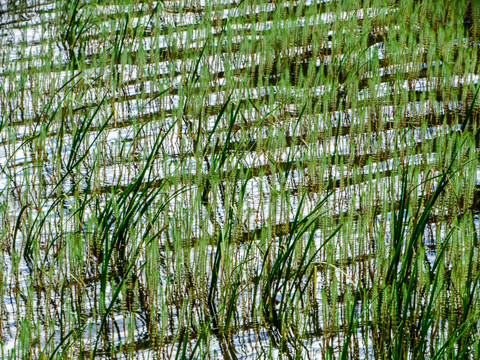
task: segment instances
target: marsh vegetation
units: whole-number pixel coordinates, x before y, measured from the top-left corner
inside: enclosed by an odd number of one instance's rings
[[[479,225],[480,191],[478,76],[480,5],[476,2],[419,1],[183,0],[161,1],[119,0],[3,0],[0,4],[0,352],[7,359],[480,359],[480,258]]]

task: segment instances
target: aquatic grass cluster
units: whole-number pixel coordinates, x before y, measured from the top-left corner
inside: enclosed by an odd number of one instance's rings
[[[137,359],[278,359],[479,359],[479,225],[480,191],[478,77],[478,56],[480,9],[475,0],[459,3],[377,0],[362,1],[153,1],[17,0],[0,4],[0,255],[0,355],[6,359]]]

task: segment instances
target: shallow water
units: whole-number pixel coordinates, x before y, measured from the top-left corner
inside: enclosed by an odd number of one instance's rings
[[[307,27],[327,27],[339,21],[362,21],[389,14],[398,22],[397,9],[363,9],[276,18],[280,4],[234,6],[235,2],[215,2],[223,5],[205,20],[206,3],[186,2],[86,6],[79,15],[101,19],[84,33],[84,61],[77,68],[61,35],[65,30],[58,18],[65,15],[60,3],[30,0],[14,8],[3,0],[0,4],[0,167],[0,196],[3,269],[1,337],[3,356],[32,357],[64,351],[71,357],[86,355],[94,346],[101,326],[99,299],[102,289],[100,261],[93,254],[98,219],[113,197],[126,189],[141,173],[146,163],[151,169],[143,180],[153,188],[167,183],[158,197],[166,197],[182,189],[152,226],[158,234],[153,243],[160,251],[141,251],[135,263],[136,284],[120,294],[105,325],[110,338],[99,342],[97,357],[107,357],[109,345],[118,358],[167,358],[182,350],[181,327],[192,333],[186,345],[191,352],[207,316],[204,299],[213,269],[219,234],[227,233],[232,209],[238,221],[231,245],[225,247],[226,257],[248,265],[239,278],[244,286],[237,299],[236,331],[226,340],[211,329],[197,351],[200,357],[231,359],[277,358],[282,350],[272,345],[272,336],[264,325],[251,323],[250,314],[259,304],[253,302],[252,278],[262,276],[261,260],[268,245],[277,252],[282,251],[281,230],[294,222],[298,212],[305,217],[327,193],[332,192],[318,221],[322,224],[314,234],[314,248],[318,248],[339,223],[345,224],[325,250],[315,255],[316,281],[309,296],[322,306],[336,285],[343,292],[353,286],[366,263],[378,261],[372,242],[378,241],[390,247],[392,230],[389,207],[400,199],[400,164],[416,170],[412,182],[418,184],[441,171],[445,137],[461,128],[453,126],[456,113],[463,113],[472,96],[455,95],[457,90],[470,91],[479,81],[472,68],[450,76],[430,76],[429,69],[447,66],[442,61],[414,59],[395,65],[395,53],[380,39],[369,42],[365,60],[376,64],[359,78],[354,92],[343,85],[319,82],[303,87],[287,82],[285,73],[270,75],[263,59],[271,48],[254,48],[248,53],[225,50],[226,45],[245,46],[285,27],[300,32]],[[471,160],[447,202],[436,209],[424,237],[426,259],[432,266],[437,253],[438,236],[443,237],[454,216],[471,213],[474,231],[478,234],[478,201],[480,190],[480,167],[472,152],[464,155]],[[297,313],[298,323],[315,322],[305,326],[307,336],[286,346],[292,353],[322,359],[328,346],[337,357],[345,334],[332,329],[345,323],[345,308],[334,318]],[[313,77],[324,67],[351,59],[352,53],[342,54],[335,42],[336,31],[325,30],[317,58],[301,58],[315,50],[313,45],[303,43],[284,49],[279,58],[312,64]],[[147,212],[130,224],[128,252],[131,256],[151,221],[158,198]],[[160,345],[155,348],[145,309],[138,298],[144,291],[156,306],[149,315],[157,321]],[[304,100],[317,102],[347,88],[341,110],[330,104],[312,105],[298,122]],[[110,63],[115,30],[119,35],[125,27],[128,33],[123,59]],[[254,104],[239,110],[234,129],[229,133],[229,114],[216,121],[227,98],[233,105]],[[372,334],[358,335],[357,358],[373,358]],[[230,146],[228,158],[212,173],[211,169],[223,144]],[[119,279],[113,275],[105,287],[106,305],[111,302]],[[181,55],[190,50],[200,51],[210,37],[214,41],[203,57]],[[219,276],[226,285],[236,273],[227,262]],[[148,157],[158,137],[169,132],[153,160]],[[138,24],[146,26],[142,40],[129,38]],[[230,19],[233,37],[225,38],[221,24]],[[440,85],[451,89],[451,98],[434,95]],[[213,187],[207,201],[199,201],[209,180]],[[419,199],[435,187],[412,190]],[[246,240],[263,231],[269,235],[257,236],[250,251]],[[284,2],[285,9],[301,8],[301,2]],[[218,287],[219,299],[228,299],[228,290]],[[110,218],[121,219],[121,203]],[[83,159],[69,173],[69,166],[84,154]],[[245,188],[243,203],[237,197],[243,184]],[[30,259],[26,249],[30,240],[34,249]],[[109,229],[114,234],[118,226],[113,219]],[[458,200],[463,191],[470,197],[462,202]],[[150,13],[160,6],[154,22]],[[204,137],[196,140],[197,125]],[[125,26],[124,12],[132,14]],[[260,17],[252,26],[253,13]],[[262,83],[246,82],[259,77]],[[91,120],[85,132],[78,131]],[[182,287],[193,280],[190,290]]]

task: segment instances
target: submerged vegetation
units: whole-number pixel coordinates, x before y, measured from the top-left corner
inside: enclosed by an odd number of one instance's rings
[[[401,0],[330,1],[190,0],[155,1],[119,0],[9,0],[0,2],[0,353],[4,359],[370,359],[480,359],[480,256],[479,227],[480,189],[478,78],[480,6],[476,1],[454,2]]]

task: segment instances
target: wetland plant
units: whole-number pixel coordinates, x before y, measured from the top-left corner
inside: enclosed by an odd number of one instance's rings
[[[2,359],[239,359],[478,359],[480,355],[479,310],[479,225],[480,189],[478,79],[478,6],[474,0],[458,3],[380,0],[354,1],[135,1],[31,0],[16,7],[0,4],[0,243],[3,266],[0,271],[0,337]]]

